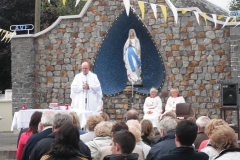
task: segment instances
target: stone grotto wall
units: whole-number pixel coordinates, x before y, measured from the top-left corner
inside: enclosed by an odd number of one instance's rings
[[[12,39],[12,72],[13,94],[13,107],[20,109],[22,103],[26,103],[29,108],[48,108],[49,102],[70,103],[70,86],[75,75],[80,72],[82,61],[87,60],[93,65],[104,38],[119,14],[123,12],[124,6],[122,1],[116,0],[94,0],[82,18],[62,19],[58,25],[48,32],[38,36],[20,36]],[[219,109],[221,106],[220,85],[219,81],[231,78],[230,65],[229,63],[230,55],[229,45],[230,41],[230,27],[227,26],[222,29],[220,25],[215,29],[213,22],[208,21],[206,26],[204,19],[200,16],[200,26],[197,22],[195,16],[192,12],[188,12],[184,15],[179,12],[179,16],[178,24],[174,24],[174,18],[172,12],[168,9],[167,23],[164,20],[163,15],[158,8],[158,17],[156,21],[150,5],[145,5],[145,18],[143,22],[153,37],[161,56],[163,57],[163,61],[166,73],[164,83],[159,90],[159,96],[161,97],[164,107],[169,95],[169,89],[173,86],[178,86],[181,94],[185,98],[186,102],[191,103],[198,116],[202,115],[206,115],[209,110],[211,117],[215,118],[219,117]],[[127,110],[131,108],[130,102],[131,94],[125,89],[122,93],[110,96],[104,96],[104,110],[109,114],[112,119],[122,119]],[[138,94],[134,93],[135,98],[133,107],[142,115],[143,106],[146,95]],[[136,1],[131,1],[137,15],[142,15]],[[165,4],[163,0],[148,0],[152,3],[156,3]]]

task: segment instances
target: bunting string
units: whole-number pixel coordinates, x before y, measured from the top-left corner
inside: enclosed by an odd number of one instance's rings
[[[13,38],[12,37],[16,35],[16,32],[15,31],[13,32],[8,31],[0,28],[0,37],[1,41],[3,41],[5,43],[11,42],[9,41]]]
[[[225,27],[226,25],[237,21],[237,20],[236,16],[228,16],[213,14],[214,13],[199,12],[195,10],[193,10],[189,8],[182,8],[182,12],[180,13],[185,14],[188,12],[193,12],[195,16],[198,23],[199,24],[200,24],[199,17],[200,14],[203,18],[205,22],[205,23],[207,27],[207,16],[210,15],[209,17],[212,17],[214,23],[215,29],[217,26],[217,20],[225,21],[222,27]],[[151,3],[146,2],[142,1],[138,1],[138,5],[140,9],[141,13],[141,17],[143,21],[144,20],[145,14],[145,7],[148,5],[150,5],[152,10],[154,14],[155,19],[157,19],[157,6],[159,6],[164,17],[165,23],[167,20],[167,10],[167,6]],[[178,22],[178,14],[179,14],[176,7],[173,5],[169,6],[168,7],[173,12],[174,20],[177,25]],[[127,15],[129,15],[130,7],[132,7],[132,8],[134,7],[130,5],[130,0],[123,0]],[[240,22],[235,26],[235,27],[240,24]]]

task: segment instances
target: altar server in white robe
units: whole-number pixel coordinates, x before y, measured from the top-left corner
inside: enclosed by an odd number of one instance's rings
[[[88,70],[90,69],[90,64],[87,62],[83,62],[82,65],[82,72],[76,75],[71,85],[71,92],[70,96],[72,100],[72,102],[71,107],[75,109],[91,111],[97,112],[99,109],[98,105],[101,100],[102,96],[102,92],[99,80],[98,81],[97,75]]]
[[[145,99],[144,108],[143,106],[144,111],[144,115],[143,119],[148,119],[152,122],[153,126],[154,127],[158,127],[158,120],[162,113],[162,102],[159,96],[157,96],[158,91],[156,90],[158,89],[152,88],[150,90],[150,97],[148,97]]]
[[[176,86],[170,89],[171,96],[168,98],[165,108],[165,112],[164,113],[168,112],[169,111],[174,112],[175,114],[176,110],[176,104],[179,103],[186,103],[184,98],[181,96],[180,96],[178,88]]]

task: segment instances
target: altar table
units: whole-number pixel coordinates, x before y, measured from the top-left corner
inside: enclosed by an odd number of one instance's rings
[[[29,123],[32,115],[35,111],[39,111],[45,113],[43,112],[50,111],[50,110],[56,113],[61,112],[65,113],[76,112],[79,118],[81,127],[82,128],[86,125],[86,121],[89,116],[94,114],[98,114],[95,112],[95,113],[92,111],[82,111],[74,109],[69,108],[69,110],[64,110],[58,109],[60,110],[46,109],[33,109],[21,110],[17,112],[14,113],[14,115],[11,127],[11,131],[15,130],[13,129],[15,128],[19,130],[21,130],[21,128],[25,128],[29,127]]]

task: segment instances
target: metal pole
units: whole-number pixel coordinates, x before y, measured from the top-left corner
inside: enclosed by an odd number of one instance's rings
[[[85,110],[87,111],[88,110],[87,103],[87,97],[88,93],[87,95],[88,90],[86,88],[85,90],[85,94],[86,92],[85,97]]]
[[[39,0],[35,0],[35,17],[34,28],[34,32],[35,34],[39,32],[40,32],[40,23],[41,9],[41,2],[43,1]]]
[[[132,103],[132,109],[133,107],[133,81],[131,81],[132,83],[132,100],[131,105]]]

